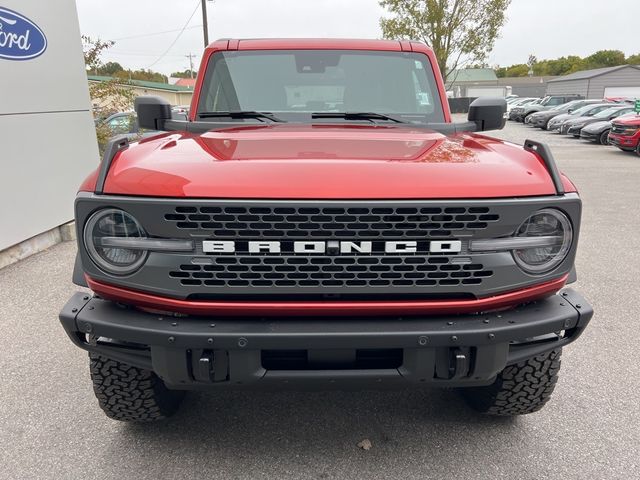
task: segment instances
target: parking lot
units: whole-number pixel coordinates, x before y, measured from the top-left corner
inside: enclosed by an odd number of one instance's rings
[[[86,355],[70,343],[57,321],[57,313],[76,287],[70,281],[76,246],[67,242],[0,271],[1,338],[0,369],[0,435],[2,439],[0,479],[48,478],[294,478],[298,479],[347,478],[504,478],[623,479],[640,477],[640,365],[638,361],[640,294],[637,279],[640,268],[640,217],[636,209],[640,203],[640,157],[609,147],[598,146],[510,122],[505,130],[495,135],[521,145],[527,137],[549,143],[562,170],[578,185],[585,205],[577,264],[580,290],[592,303],[597,314],[581,340],[565,349],[560,381],[551,402],[541,412],[514,420],[478,416],[452,391],[248,393],[244,392],[190,393],[178,415],[163,424],[131,425],[108,420],[99,409],[91,389]],[[373,445],[367,452],[356,445],[367,438]]]

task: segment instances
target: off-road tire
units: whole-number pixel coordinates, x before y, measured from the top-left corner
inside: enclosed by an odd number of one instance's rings
[[[602,145],[609,145],[609,141],[608,137],[609,137],[610,130],[605,130],[599,137],[599,143]]]
[[[116,420],[131,422],[151,422],[164,419],[174,414],[178,409],[185,392],[168,390],[162,381],[151,371],[142,369],[95,354],[90,353],[90,371],[94,392],[100,406],[107,416]]]
[[[538,411],[546,404],[555,388],[560,368],[561,348],[545,354],[538,355],[516,364],[508,366],[498,375],[494,383],[488,386],[463,389],[461,391],[467,402],[474,409],[482,413],[499,416],[511,416],[527,414]]]

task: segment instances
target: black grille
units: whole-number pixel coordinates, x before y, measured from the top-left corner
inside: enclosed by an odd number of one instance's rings
[[[459,265],[450,263],[450,259],[446,257],[425,257],[421,256],[403,257],[364,256],[360,257],[296,257],[292,256],[274,257],[237,256],[212,258],[209,265],[184,264],[170,272],[169,276],[179,281],[182,286],[217,287],[406,287],[451,286],[481,284],[483,279],[493,275],[493,271],[486,269],[482,264],[474,263]]]
[[[473,232],[485,229],[490,225],[500,220],[500,216],[487,207],[378,207],[331,208],[296,207],[180,206],[164,215],[164,219],[180,230],[192,232],[205,232],[219,239],[263,238],[300,239],[324,239],[419,238],[446,238],[465,232]]]
[[[636,127],[618,124],[612,124],[612,126],[611,133],[618,134],[623,134],[634,131],[638,128]]]

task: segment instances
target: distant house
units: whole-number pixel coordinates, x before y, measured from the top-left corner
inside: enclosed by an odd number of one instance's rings
[[[547,94],[551,95],[564,94],[580,94],[586,98],[595,99],[609,97],[619,97],[640,98],[640,65],[623,65],[622,66],[602,68],[582,71],[553,79],[548,82]]]
[[[514,77],[498,78],[494,70],[487,68],[481,68],[477,69],[464,69],[452,71],[447,78],[446,85],[448,91],[452,92],[454,97],[469,97],[505,95],[510,93],[522,97],[540,97],[544,96],[547,89],[547,82],[557,77],[552,76],[520,77]]]
[[[193,94],[193,89],[187,86],[164,84],[166,83],[132,80],[128,82],[123,81],[123,84],[132,89],[136,96],[147,95],[154,95],[159,96],[167,100],[173,105],[189,105]],[[113,77],[104,76],[88,75],[88,80],[90,84],[99,82],[110,81]]]
[[[193,90],[193,87],[194,89],[196,83],[196,79],[186,78],[179,78],[175,83],[175,85],[189,88]]]
[[[459,69],[449,72],[445,79],[445,83],[447,91],[452,92],[454,97],[463,97],[474,96],[469,94],[468,90],[473,90],[474,87],[496,86],[497,82],[497,77],[495,71],[489,68],[470,68],[468,69]]]

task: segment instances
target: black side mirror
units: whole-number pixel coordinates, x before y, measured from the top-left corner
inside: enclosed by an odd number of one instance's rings
[[[139,127],[143,129],[152,130],[164,130],[164,122],[171,119],[171,104],[162,98],[157,96],[140,96],[135,99],[134,107],[137,114]]]
[[[499,130],[504,128],[506,121],[506,110],[507,106],[506,101],[502,98],[497,98],[484,97],[474,100],[469,107],[468,120],[477,124],[477,131]]]

